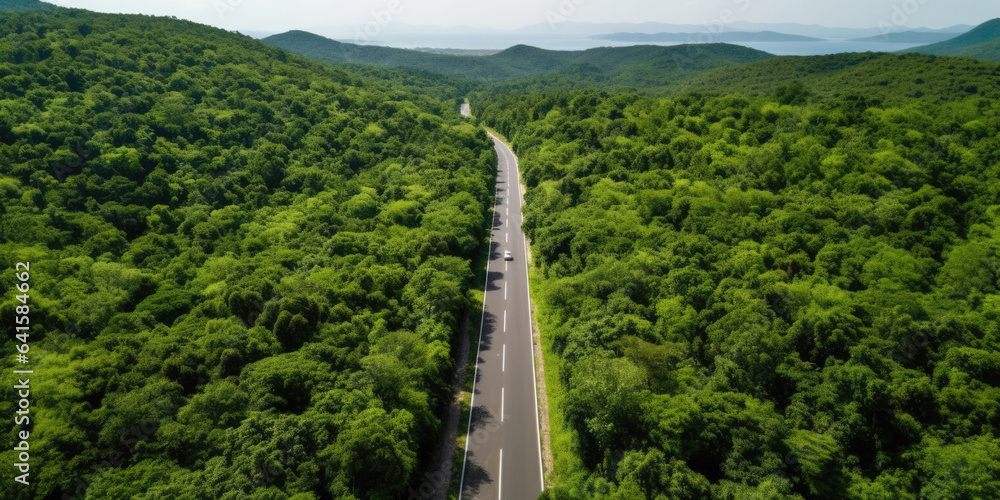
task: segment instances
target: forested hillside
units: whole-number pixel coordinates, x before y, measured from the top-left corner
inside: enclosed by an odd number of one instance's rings
[[[892,105],[920,99],[933,103],[977,96],[1000,98],[1000,66],[981,54],[962,53],[982,60],[949,57],[941,59],[934,55],[873,53],[848,53],[818,56],[796,56],[774,57],[766,53],[732,44],[692,44],[664,47],[652,46],[606,47],[580,51],[551,51],[520,45],[490,56],[452,56],[402,49],[341,43],[305,32],[291,32],[266,38],[264,42],[323,62],[374,65],[411,73],[429,87],[449,86],[468,92],[480,90],[485,84],[495,93],[532,93],[592,89],[660,96],[674,96],[695,93],[722,95],[771,96],[780,88],[788,88],[801,82],[808,85],[811,95],[789,96],[798,99],[839,97],[852,93]],[[989,22],[958,38],[976,43],[973,47],[982,48],[994,43],[980,41],[1000,37]]]
[[[456,76],[486,79],[507,77],[508,68],[498,67],[485,58],[477,56],[455,56],[373,45],[364,45],[340,42],[304,31],[295,30],[267,37],[261,40],[265,43],[319,61],[334,63],[354,63],[385,67],[398,67],[419,69]]]
[[[976,59],[914,54],[848,53],[819,56],[778,57],[762,61],[722,68],[693,76],[667,89],[670,96],[696,92],[717,95],[772,96],[781,89],[790,89],[804,83],[808,89],[808,94],[785,94],[780,97],[781,101],[802,103],[814,98],[838,98],[850,95],[857,95],[889,105],[904,104],[920,99],[931,105],[942,102],[960,100],[973,96],[980,96],[992,99],[1000,98],[1000,64]]]
[[[545,345],[555,458],[554,486],[544,498],[691,499],[719,498],[816,499],[980,499],[1000,497],[1000,297],[998,293],[1000,232],[1000,107],[996,100],[963,96],[935,104],[900,96],[892,107],[854,94],[808,101],[809,87],[799,84],[762,98],[686,96],[660,99],[592,92],[520,95],[481,94],[472,104],[479,117],[512,139],[527,187],[525,221],[536,267],[532,280]],[[896,74],[902,78],[912,58],[851,56],[901,62]]]
[[[454,56],[377,46],[342,43],[303,31],[293,31],[265,38],[264,42],[319,61],[334,63],[357,63],[396,68],[413,68],[455,77],[498,83],[527,78],[527,85],[537,84],[538,77],[554,78],[560,86],[576,87],[593,86],[633,89],[665,86],[675,81],[711,69],[767,59],[774,56],[754,49],[721,43],[665,47],[652,45],[621,47],[604,47],[580,51],[554,51],[519,45],[489,56]]]
[[[0,12],[23,12],[37,10],[49,10],[54,8],[53,4],[46,3],[36,0],[0,0]]]
[[[6,14],[0,17],[0,261],[3,318],[15,317],[15,262],[30,262],[31,423],[22,427],[7,419],[2,431],[11,443],[18,430],[30,430],[32,486],[23,488],[8,477],[0,487],[4,499],[396,498],[420,479],[415,473],[441,428],[434,412],[451,396],[452,348],[466,304],[473,255],[481,258],[487,235],[496,158],[485,133],[459,121],[453,105],[406,91],[395,84],[333,70],[237,34],[176,20],[60,9],[51,13]],[[13,354],[0,361],[8,385],[15,365]],[[8,467],[19,460],[8,445],[0,455]],[[4,397],[0,411],[13,416],[16,399]]]
[[[1000,62],[1000,17],[984,23],[970,31],[961,35],[944,41],[907,50],[906,52],[917,52],[927,54],[972,57],[996,62]]]

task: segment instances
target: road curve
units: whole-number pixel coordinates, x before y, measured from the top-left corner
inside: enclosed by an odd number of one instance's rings
[[[492,134],[498,156],[497,188],[481,330],[460,490],[459,500],[535,499],[543,489],[542,465],[539,432],[526,254],[526,241],[521,228],[522,218],[517,159],[510,149]],[[512,251],[513,261],[504,261],[504,251]]]

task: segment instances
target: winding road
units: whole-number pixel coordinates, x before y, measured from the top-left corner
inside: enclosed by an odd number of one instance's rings
[[[526,254],[526,240],[521,230],[522,218],[517,157],[504,143],[492,135],[498,156],[498,171],[495,206],[478,354],[459,498],[468,500],[535,499],[543,489],[542,465],[539,431]],[[513,261],[504,261],[504,251],[512,251]]]

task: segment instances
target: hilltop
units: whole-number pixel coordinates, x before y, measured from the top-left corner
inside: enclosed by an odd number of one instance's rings
[[[970,57],[996,62],[1000,62],[1000,17],[986,22],[963,34],[945,41],[906,50],[901,52],[917,52],[925,54]]]
[[[818,56],[774,56],[762,51],[725,43],[664,46],[646,45],[595,48],[581,51],[557,51],[519,45],[489,56],[455,56],[376,46],[365,46],[339,42],[304,32],[292,32],[268,38],[263,42],[322,61],[373,65],[411,72],[421,70],[423,79],[432,80],[435,73],[465,80],[451,86],[474,91],[476,81],[489,83],[493,92],[551,91],[590,88],[658,95],[675,95],[693,92],[715,94],[770,95],[795,82],[804,83],[813,99],[861,93],[888,102],[913,99],[948,101],[976,95],[1000,99],[1000,82],[997,65],[989,61],[962,60],[917,54],[849,53]],[[990,22],[952,40],[965,41],[967,51],[989,47],[991,32]],[[914,35],[941,36],[936,32],[913,31]]]
[[[319,61],[334,63],[350,63],[365,64],[386,67],[402,67],[426,70],[458,76],[475,76],[481,78],[504,78],[508,76],[504,68],[497,68],[481,57],[471,56],[453,56],[379,46],[344,43],[303,31],[296,30],[263,38],[261,42]]]
[[[50,10],[56,8],[55,5],[35,0],[0,0],[0,12],[23,12],[41,10]]]
[[[357,63],[388,67],[421,69],[450,76],[491,81],[507,81],[544,75],[560,75],[573,78],[576,82],[632,84],[638,86],[663,83],[667,80],[717,67],[767,59],[774,55],[749,48],[724,44],[706,44],[696,46],[636,46],[592,49],[580,51],[556,51],[521,45],[517,45],[490,56],[462,56],[435,54],[412,50],[344,43],[301,31],[293,31],[265,38],[262,42],[317,60],[334,63]]]

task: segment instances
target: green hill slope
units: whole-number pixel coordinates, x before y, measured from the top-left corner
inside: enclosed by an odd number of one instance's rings
[[[972,57],[996,62],[1000,62],[1000,17],[986,22],[978,26],[969,32],[948,40],[937,43],[909,49],[903,52],[917,52],[927,54]]]
[[[0,0],[0,12],[22,12],[40,10],[50,10],[56,8],[52,4],[41,2],[37,0]]]
[[[31,469],[27,487],[9,478],[0,485],[0,498],[14,500],[77,498],[239,498],[244,499],[403,498],[424,479],[417,471],[437,447],[438,409],[451,400],[452,350],[468,305],[472,258],[482,258],[489,226],[496,158],[489,138],[455,114],[453,104],[431,99],[392,83],[350,74],[227,31],[171,19],[60,10],[0,15],[0,269],[4,269],[0,316],[27,317],[30,364],[17,364],[12,355],[0,357],[0,370],[35,369],[31,382],[30,427],[6,418],[0,433],[30,432]],[[31,271],[18,292],[13,271],[19,262]],[[2,398],[0,412],[14,416],[17,399]],[[0,454],[6,464],[19,462],[10,444]]]
[[[692,92],[769,96],[781,89],[797,82],[804,84],[811,97],[823,98],[857,94],[891,103],[903,102],[916,98],[931,102],[952,101],[975,95],[1000,99],[1000,65],[987,61],[916,54],[897,55],[881,53],[858,53],[800,57],[779,57],[757,62],[724,68],[698,75],[670,87],[669,92],[677,94]]]
[[[402,67],[420,69],[456,76],[487,79],[500,78],[508,78],[512,68],[500,67],[482,57],[474,56],[453,56],[370,45],[360,45],[340,42],[302,31],[291,31],[261,39],[265,43],[319,61],[335,63],[354,63],[388,67]]]
[[[304,32],[290,32],[266,38],[264,42],[317,60],[336,63],[350,62],[381,66],[414,68],[457,77],[496,81],[508,81],[545,75],[566,77],[568,83],[636,86],[661,85],[670,79],[726,65],[762,60],[774,56],[758,50],[728,44],[711,44],[664,47],[658,46],[636,46],[613,48],[598,48],[581,51],[551,51],[523,45],[515,46],[490,56],[449,56],[402,49],[342,43]]]

